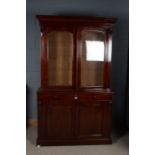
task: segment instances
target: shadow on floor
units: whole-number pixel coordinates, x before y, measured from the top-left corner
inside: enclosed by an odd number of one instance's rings
[[[113,144],[116,143],[121,139],[123,139],[122,143],[123,143],[124,146],[129,147],[129,131],[126,129],[114,129],[112,132],[112,140]]]
[[[27,127],[26,134],[26,138],[32,145],[36,146],[37,134],[37,127]]]

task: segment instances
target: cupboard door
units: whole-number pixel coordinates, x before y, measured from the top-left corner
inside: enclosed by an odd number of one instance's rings
[[[111,106],[108,102],[104,101],[92,101],[86,102],[80,101],[80,103],[78,115],[78,138],[100,138],[98,137],[106,138],[110,137],[110,133],[111,117]]]
[[[39,108],[43,110],[43,111],[39,113],[39,117],[41,121],[42,124],[39,125],[40,128],[42,128],[42,133],[43,131],[44,138],[48,139],[52,138],[53,139],[70,139],[73,135],[73,119],[74,109],[71,101],[63,101],[65,102],[57,101],[51,101],[49,102],[43,102],[40,106],[43,108]]]

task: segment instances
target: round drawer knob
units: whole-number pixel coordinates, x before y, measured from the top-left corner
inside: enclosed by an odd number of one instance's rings
[[[76,100],[79,98],[76,96],[73,98]]]

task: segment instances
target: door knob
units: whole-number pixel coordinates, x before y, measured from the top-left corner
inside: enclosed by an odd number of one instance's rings
[[[76,96],[73,98],[76,100],[79,98]]]

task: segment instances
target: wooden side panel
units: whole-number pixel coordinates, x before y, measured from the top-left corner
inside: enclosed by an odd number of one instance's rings
[[[41,104],[41,102],[39,102],[38,105],[38,139],[44,139],[42,138],[46,137],[45,128],[47,127],[45,126],[46,120],[45,122],[46,118],[46,108],[45,104]]]
[[[104,118],[103,121],[103,133],[105,138],[110,138],[111,136],[111,131],[112,117],[112,102],[111,101],[109,102],[104,102],[103,113],[104,116],[102,117]]]

